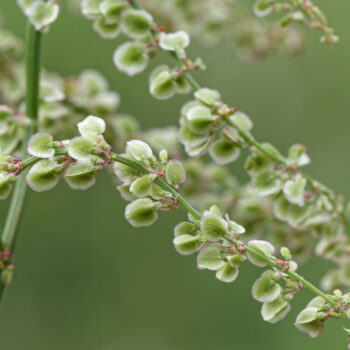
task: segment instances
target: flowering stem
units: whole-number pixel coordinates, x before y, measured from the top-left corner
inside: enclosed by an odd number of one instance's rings
[[[264,148],[262,144],[258,142],[255,138],[240,128],[233,122],[228,118],[224,119],[226,124],[234,128],[238,131],[240,135],[248,144],[253,146],[257,149],[262,153],[277,163],[282,165],[287,166],[286,160],[282,157],[280,157],[275,154]],[[202,88],[200,85],[188,71],[184,73],[185,78],[195,91],[197,91]],[[346,233],[350,236],[350,224],[346,217],[344,210],[338,214],[343,221]],[[306,178],[307,183],[313,188],[318,182],[309,175],[302,171],[298,171]],[[327,196],[333,205],[336,206],[335,201],[332,195],[324,188],[320,188],[320,192]],[[130,5],[136,9],[141,9],[141,6],[139,5],[137,0],[129,0]],[[174,52],[168,51],[171,56],[182,66],[183,62],[181,60]]]
[[[263,261],[270,266],[280,271],[282,271],[292,279],[302,284],[306,288],[307,288],[315,294],[321,297],[329,303],[332,307],[337,307],[337,303],[329,296],[303,277],[295,272],[285,270],[285,267],[280,265],[272,258],[258,252],[242,242],[239,242],[244,247],[245,251]],[[160,178],[156,178],[154,182],[167,192],[171,193],[174,198],[178,201],[185,210],[198,220],[202,218],[201,214],[183,197],[172,187]],[[115,161],[130,167],[142,174],[150,174],[151,172],[138,163],[132,160],[115,153],[112,153],[111,158]],[[41,159],[33,156],[23,161],[22,171],[31,166]],[[238,242],[231,235],[225,235],[224,239],[236,245]],[[68,154],[67,149],[61,149],[56,151],[56,156]]]
[[[36,31],[32,25],[28,20],[26,31],[26,112],[28,116],[34,124],[38,116],[39,92],[40,57],[40,32]],[[1,239],[3,249],[7,251],[14,251],[14,246],[15,236],[23,207],[26,190],[26,183],[25,178],[22,174],[18,179],[15,184],[13,193],[10,204]],[[27,151],[26,152],[27,143],[33,130],[32,124],[26,127],[26,133],[22,145],[22,158],[26,157]],[[4,289],[3,285],[0,286],[0,301]]]

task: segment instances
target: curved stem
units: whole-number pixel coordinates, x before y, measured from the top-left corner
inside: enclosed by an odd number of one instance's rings
[[[246,252],[260,259],[270,266],[280,271],[282,271],[292,279],[302,284],[306,288],[310,290],[315,294],[321,297],[331,305],[337,308],[337,303],[329,296],[303,277],[295,272],[289,271],[285,271],[284,267],[279,265],[275,260],[260,253],[250,247],[242,242],[238,242],[243,245]],[[201,214],[183,197],[172,187],[160,178],[156,178],[155,183],[173,196],[185,210],[199,220],[202,218]],[[121,163],[134,169],[141,174],[150,174],[151,172],[138,163],[132,160],[115,153],[112,153],[112,159],[117,162]],[[31,166],[42,159],[35,157],[30,157],[23,161],[23,170]],[[68,155],[67,149],[61,149],[56,151],[55,156]],[[233,239],[230,235],[225,235],[225,239],[233,244],[237,244],[237,241]]]
[[[241,136],[248,144],[252,145],[262,153],[277,163],[286,166],[287,164],[286,160],[282,157],[278,157],[273,153],[263,147],[261,143],[254,139],[254,137],[247,133],[236,125],[228,118],[226,118],[225,123],[229,126],[234,127],[238,131]],[[184,76],[185,78],[195,91],[201,89],[201,85],[197,82],[190,72],[184,72]],[[344,212],[340,212],[339,214],[344,224],[345,229],[346,233],[350,236],[350,224]],[[301,171],[300,172],[306,179],[308,184],[313,187],[318,182],[305,172]],[[179,57],[173,52],[167,51],[182,67],[183,63]],[[330,201],[335,204],[334,198],[330,195],[328,191],[321,189],[320,192],[327,196]],[[131,6],[137,9],[141,9],[141,6],[139,5],[137,0],[129,0]]]
[[[28,20],[26,31],[26,112],[28,117],[35,123],[38,116],[39,92],[40,56],[40,32],[36,31],[32,25]],[[15,184],[13,193],[10,204],[1,239],[3,248],[4,250],[13,252],[14,248],[15,237],[18,225],[23,207],[26,190],[26,182],[23,174],[21,175]],[[29,124],[26,129],[26,133],[22,145],[22,158],[26,157],[27,151],[26,152],[27,142],[32,134],[33,126]],[[0,301],[4,288],[4,286],[0,286]]]

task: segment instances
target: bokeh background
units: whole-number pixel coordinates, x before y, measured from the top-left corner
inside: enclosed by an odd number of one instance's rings
[[[260,318],[260,304],[250,297],[251,284],[262,271],[248,265],[242,265],[240,276],[235,283],[227,285],[216,280],[212,272],[197,271],[194,257],[182,257],[175,252],[172,245],[172,228],[185,214],[181,211],[174,215],[163,214],[158,222],[150,228],[135,229],[128,225],[123,215],[125,204],[105,174],[101,174],[97,186],[82,193],[69,190],[63,182],[53,191],[41,194],[29,192],[20,231],[20,238],[16,253],[16,274],[0,308],[0,349],[13,350],[199,350],[336,349],[345,348],[346,340],[341,328],[344,322],[332,321],[326,325],[326,331],[317,339],[310,339],[293,326],[296,315],[311,296],[307,291],[299,294],[293,302],[294,307],[286,319],[276,325],[267,324]],[[350,2],[346,0],[318,0],[342,40],[333,49],[318,43],[318,35],[306,30],[310,47],[303,55],[292,59],[279,55],[257,63],[249,64],[239,61],[226,41],[211,51],[195,44],[190,49],[191,56],[200,55],[208,66],[207,72],[196,74],[203,85],[220,89],[225,101],[250,114],[255,124],[255,134],[259,140],[271,142],[285,152],[293,142],[305,143],[313,160],[307,171],[350,199],[349,173],[350,125],[350,39],[349,22]],[[102,40],[92,29],[91,22],[66,10],[68,0],[62,0],[63,12],[43,42],[43,64],[48,70],[67,75],[77,74],[87,68],[97,69],[107,77],[111,85],[122,97],[121,111],[135,114],[145,128],[178,124],[178,110],[187,98],[178,97],[166,102],[154,100],[148,93],[147,73],[130,79],[113,68],[112,57],[118,42]],[[25,21],[14,0],[0,0],[3,24],[23,38]],[[317,259],[302,266],[301,272],[317,283],[327,265]],[[246,180],[239,163],[232,165],[232,170],[242,181]],[[0,226],[4,221],[7,203],[0,203]],[[152,66],[168,58],[163,56],[153,62]]]

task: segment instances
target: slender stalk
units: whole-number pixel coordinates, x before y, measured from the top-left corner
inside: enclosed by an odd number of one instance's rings
[[[32,120],[33,124],[36,122],[38,115],[39,89],[40,59],[40,32],[36,31],[30,22],[28,20],[26,31],[26,104],[26,112],[28,117]],[[21,215],[23,207],[26,190],[26,183],[24,174],[16,181],[1,239],[3,249],[13,253],[16,232]],[[26,149],[28,141],[34,129],[32,125],[28,125],[26,129],[26,134],[22,144],[22,159],[24,159],[27,153]],[[0,301],[4,290],[4,287],[1,283],[0,290]]]
[[[263,147],[263,145],[256,140],[249,134],[240,128],[228,118],[226,118],[225,123],[230,126],[235,128],[241,136],[248,144],[252,145],[262,153],[277,163],[286,166],[287,164],[286,160],[282,157],[276,155]],[[197,82],[190,72],[184,72],[185,78],[195,91],[201,89],[201,85]],[[344,212],[340,212],[339,215],[342,220],[343,221],[346,233],[350,236],[350,224]],[[318,182],[305,172],[301,171],[300,172],[306,179],[308,184],[313,187]],[[328,197],[332,204],[336,204],[334,198],[330,195],[328,191],[321,189],[321,193],[322,193]],[[136,9],[141,9],[141,6],[139,5],[137,0],[129,0],[129,4]],[[181,60],[174,52],[168,51],[171,56],[182,66],[184,64]]]
[[[285,271],[285,268],[277,263],[274,259],[268,257],[258,252],[242,242],[238,242],[244,246],[245,251],[263,261],[270,266],[280,271],[282,271],[292,279],[302,284],[306,288],[307,288],[315,294],[321,297],[331,305],[337,308],[337,303],[329,296],[319,289],[313,284],[297,273],[290,271]],[[202,218],[201,214],[183,197],[172,187],[160,178],[156,178],[155,183],[165,190],[172,194],[173,197],[178,200],[179,204],[189,213],[199,220]],[[115,161],[130,167],[136,170],[141,174],[148,174],[151,172],[134,161],[113,152],[112,159]],[[31,166],[41,159],[40,158],[34,157],[30,157],[23,161],[23,170]],[[61,149],[56,151],[56,156],[61,155],[67,155],[67,149]],[[228,241],[234,244],[239,243],[229,235],[223,237]]]

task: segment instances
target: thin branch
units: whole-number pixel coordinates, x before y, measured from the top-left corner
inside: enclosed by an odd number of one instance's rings
[[[31,23],[28,20],[26,31],[26,112],[28,117],[35,123],[38,117],[40,66],[40,40],[41,36],[40,32],[36,31]],[[1,239],[2,245],[4,250],[11,252],[14,250],[15,238],[19,221],[21,216],[26,192],[26,182],[24,174],[21,175],[15,185]],[[26,127],[26,134],[22,144],[22,158],[25,158],[27,153],[26,149],[28,140],[32,134],[33,128],[31,124]],[[0,302],[4,289],[3,284],[0,288]]]
[[[248,144],[252,145],[262,153],[268,157],[275,162],[284,166],[288,165],[287,164],[286,160],[282,157],[277,156],[276,154],[272,153],[267,149],[252,136],[239,127],[233,122],[229,118],[225,118],[225,123],[229,126],[234,128],[238,131],[240,135]],[[185,72],[184,76],[188,82],[196,92],[202,87],[189,72]],[[344,224],[345,230],[348,236],[350,236],[350,224],[343,210],[339,214]],[[305,177],[307,182],[311,187],[315,187],[315,183],[320,183],[305,172],[301,171],[299,172]],[[334,199],[325,188],[325,186],[321,186],[320,192],[327,196],[333,205],[335,205],[335,201]],[[168,52],[182,67],[183,63],[181,60],[174,52],[168,51]],[[136,0],[129,0],[130,4],[136,9],[141,9],[141,7]]]

